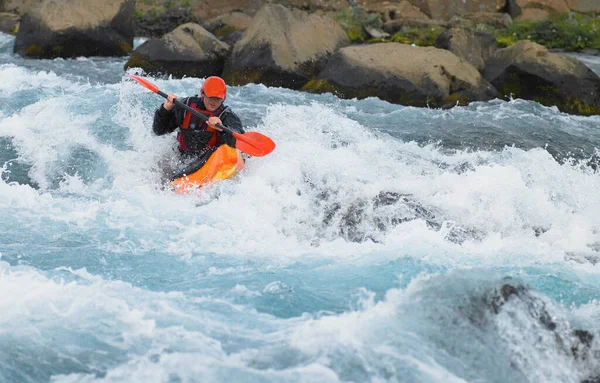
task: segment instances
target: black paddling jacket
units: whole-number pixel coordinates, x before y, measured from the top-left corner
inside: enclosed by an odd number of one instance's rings
[[[211,147],[226,144],[235,148],[236,141],[233,135],[225,132],[215,131],[207,125],[205,121],[193,115],[177,105],[171,111],[166,110],[162,104],[155,112],[153,126],[153,130],[156,135],[162,135],[173,132],[180,127],[177,137],[180,151],[187,153],[200,153]],[[180,100],[185,104],[208,116],[215,116],[220,118],[223,125],[238,133],[244,133],[240,118],[228,107],[222,104],[216,111],[212,112],[208,111],[199,97],[194,96]]]

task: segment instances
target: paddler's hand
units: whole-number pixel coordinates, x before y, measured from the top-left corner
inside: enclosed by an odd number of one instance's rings
[[[215,125],[219,124],[222,124],[222,120],[221,122],[220,118],[216,117],[212,116],[214,117],[209,117],[207,124],[212,128],[218,130],[222,130]]]
[[[163,104],[164,109],[169,110],[169,111],[173,109],[175,105],[174,101],[177,97],[177,96],[173,94],[169,94],[166,101]]]

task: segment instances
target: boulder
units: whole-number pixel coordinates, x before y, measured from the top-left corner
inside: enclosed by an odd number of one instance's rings
[[[158,74],[168,74],[178,77],[188,76],[195,77],[204,77],[221,74],[229,49],[228,45],[220,41],[213,35],[198,24],[188,23],[178,27],[174,30],[159,39],[149,39],[134,51],[125,65],[125,69],[132,67],[138,67],[144,69],[147,73]]]
[[[461,16],[468,13],[485,12],[498,12],[504,9],[506,5],[506,0],[412,0],[410,1],[423,12],[433,19],[449,20],[454,16]]]
[[[487,59],[493,55],[497,49],[497,41],[493,36],[485,33],[476,32],[468,29],[456,28],[452,28],[441,34],[436,40],[434,46],[437,48],[448,50],[471,64],[481,72],[484,70]]]
[[[252,18],[243,12],[239,11],[235,11],[221,15],[204,23],[204,28],[215,35],[217,38],[235,31],[240,30],[245,30],[250,25]]]
[[[501,96],[506,97],[510,96],[523,99],[534,100],[546,106],[556,105],[560,110],[565,112],[586,115],[595,115],[600,114],[600,77],[585,65],[576,59],[549,52],[545,47],[527,40],[522,40],[510,47],[497,50],[494,56],[488,59],[483,76],[497,88]]]
[[[343,98],[357,98],[376,97],[394,103],[406,105],[439,107],[459,103],[463,105],[476,100],[489,100],[496,97],[497,92],[480,74],[473,66],[459,58],[451,52],[431,47],[418,47],[397,43],[381,43],[368,45],[346,47],[339,50],[330,60],[318,77],[306,85],[302,90],[320,93],[331,92]]]
[[[568,7],[573,11],[584,13],[595,14],[600,14],[600,2],[597,0],[566,0]]]
[[[129,54],[132,49],[134,36],[132,19],[134,7],[134,0],[105,0],[101,2],[92,2],[85,0],[44,0],[39,7],[32,9],[22,17],[18,33],[14,45],[14,53],[30,58],[72,58],[82,56],[123,56]]]
[[[508,0],[507,9],[512,18],[516,18],[523,14],[525,9],[534,9],[547,11],[550,14],[570,12],[570,9],[565,0]],[[530,12],[529,17],[535,16],[535,12]]]
[[[339,25],[329,17],[314,15],[298,10],[290,10],[280,5],[267,5],[259,11],[239,41],[235,44],[232,54],[226,62],[223,77],[229,84],[240,85],[251,83],[262,83],[268,86],[277,86],[298,89],[319,73],[331,55],[338,49],[349,44],[348,37]]]
[[[239,11],[234,11],[214,18],[204,23],[203,27],[213,34],[219,39],[233,46],[242,35],[244,30],[250,25],[252,18],[243,12]]]
[[[136,17],[134,22],[135,36],[152,37],[161,37],[165,34],[184,24],[198,21],[191,13],[189,8],[175,8],[173,7],[156,13],[152,12],[147,12],[141,17]]]

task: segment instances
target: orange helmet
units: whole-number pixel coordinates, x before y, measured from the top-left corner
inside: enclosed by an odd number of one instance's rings
[[[209,76],[204,82],[201,89],[204,94],[209,97],[217,97],[222,99],[226,99],[226,85],[225,81],[221,78],[216,76]]]

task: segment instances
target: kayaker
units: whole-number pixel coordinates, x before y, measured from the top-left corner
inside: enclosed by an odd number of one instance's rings
[[[176,173],[189,173],[192,167],[198,168],[207,160],[209,155],[219,146],[225,144],[235,148],[236,140],[231,134],[218,130],[215,124],[221,124],[239,133],[245,133],[240,119],[224,102],[226,98],[226,83],[221,77],[211,76],[205,80],[200,90],[200,95],[180,99],[183,103],[210,117],[206,122],[175,104],[173,100],[178,97],[173,94],[169,94],[167,100],[156,110],[153,125],[153,130],[156,135],[162,135],[173,132],[178,128],[177,138],[179,151],[188,163],[191,158],[198,159]],[[176,178],[177,174],[171,174],[169,178]]]

